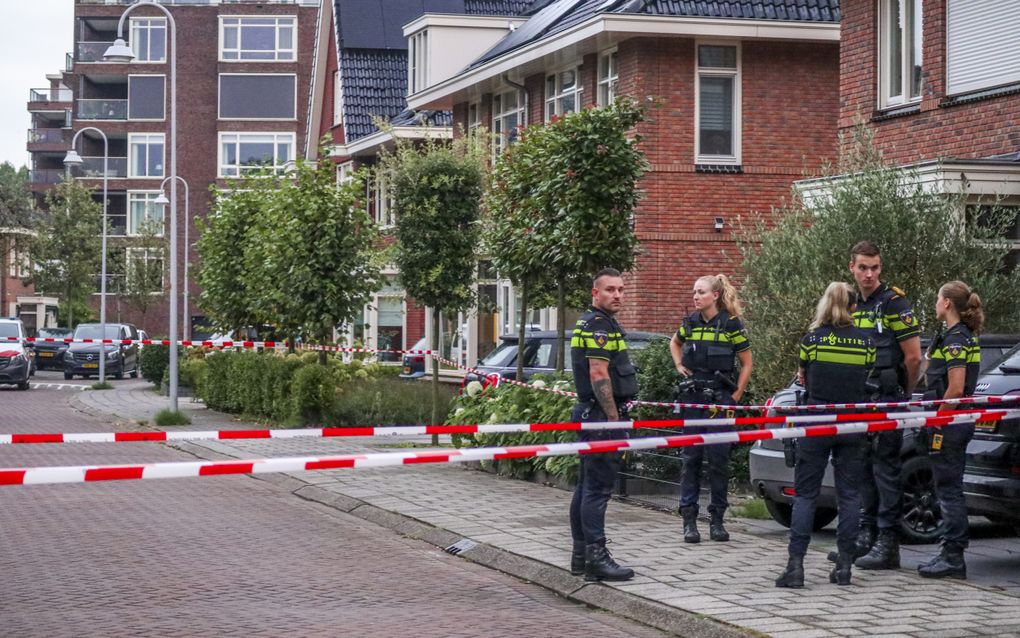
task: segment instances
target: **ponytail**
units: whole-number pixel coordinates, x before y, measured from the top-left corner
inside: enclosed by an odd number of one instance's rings
[[[949,300],[959,315],[961,320],[972,332],[976,334],[982,331],[985,319],[983,306],[979,295],[963,282],[956,280],[944,284],[939,291],[942,297]]]
[[[718,274],[713,276],[703,276],[697,281],[703,281],[707,282],[711,291],[720,293],[717,303],[717,307],[721,310],[725,310],[731,317],[736,318],[740,316],[742,312],[742,305],[735,287],[726,275],[722,274]]]

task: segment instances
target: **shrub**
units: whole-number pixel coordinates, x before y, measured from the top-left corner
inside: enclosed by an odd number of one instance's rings
[[[326,415],[328,423],[342,426],[363,425],[419,425],[430,423],[432,407],[432,390],[430,384],[393,379],[387,377],[380,378],[363,378],[351,381],[342,386]],[[441,391],[440,410],[441,416],[446,419],[455,395],[455,389],[445,384],[439,387]]]
[[[291,414],[299,420],[304,421],[320,421],[331,405],[336,393],[336,385],[330,372],[326,367],[312,363],[305,363],[293,376],[291,391]]]
[[[208,365],[204,358],[192,358],[189,353],[189,358],[185,359],[180,365],[180,384],[193,389],[196,396],[202,396],[202,393],[208,372]]]
[[[182,412],[175,412],[168,409],[164,409],[157,413],[154,418],[154,423],[161,427],[170,426],[191,425],[191,420]]]
[[[169,366],[169,346],[159,345],[148,345],[141,349],[139,357],[141,374],[144,379],[155,385],[159,385],[163,380],[166,368]]]

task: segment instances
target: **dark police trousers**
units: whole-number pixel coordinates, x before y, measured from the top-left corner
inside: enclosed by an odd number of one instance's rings
[[[837,544],[840,552],[849,553],[853,550],[859,526],[860,495],[857,487],[863,472],[867,441],[865,434],[850,434],[825,437],[808,437],[797,439],[797,461],[795,471],[795,493],[790,530],[789,555],[794,556],[804,556],[808,547],[813,529],[817,500],[831,452],[833,462],[838,511]]]
[[[930,455],[937,493],[940,503],[944,526],[943,540],[947,545],[952,544],[962,549],[969,545],[969,527],[963,487],[963,478],[967,447],[974,435],[975,423],[951,425],[932,430],[933,435],[942,434],[941,450],[931,450]]]
[[[588,544],[599,543],[605,541],[605,512],[622,466],[622,453],[609,453],[587,454],[580,455],[580,466],[578,479],[570,508],[570,520],[572,540]],[[599,405],[577,404],[572,410],[571,421],[596,422],[606,421],[607,417]],[[578,441],[626,439],[626,430],[582,431],[578,432]],[[582,416],[586,410],[590,411],[586,418]]]
[[[902,511],[902,488],[901,483],[903,430],[895,430],[872,434],[868,447],[860,483],[861,506],[860,519],[861,528],[884,530],[898,530]],[[903,394],[881,396],[876,400],[880,402],[907,400]]]
[[[701,469],[707,458],[710,495],[709,512],[722,515],[728,507],[729,463],[731,443],[692,446],[683,448],[681,455],[683,465],[680,480],[680,495],[679,506],[681,510],[698,506],[701,482]],[[732,431],[732,427],[702,427],[685,427],[682,434],[697,434]],[[688,419],[708,418],[712,416],[709,410],[684,408],[683,418]],[[705,401],[700,394],[692,396],[684,395],[680,402],[701,403]],[[725,394],[720,397],[719,404],[733,405],[732,395]],[[717,414],[721,417],[726,415]]]

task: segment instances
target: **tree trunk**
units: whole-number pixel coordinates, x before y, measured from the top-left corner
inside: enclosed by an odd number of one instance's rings
[[[566,307],[566,283],[564,277],[559,277],[557,281],[557,316],[556,337],[557,359],[556,372],[559,373],[565,371],[565,351],[566,353],[564,334],[566,326],[566,319],[565,315]]]
[[[296,351],[296,347],[297,335],[291,335],[289,339],[288,352],[290,354],[294,354]]]
[[[331,327],[327,325],[323,327],[323,331],[320,340],[323,347],[319,352],[318,363],[322,366],[328,366],[328,358],[325,346],[329,343],[332,331]]]
[[[70,288],[68,287],[65,294],[65,302],[67,305],[68,310],[67,315],[67,327],[73,330],[75,327],[73,313],[73,305],[70,298]]]
[[[8,252],[8,237],[0,237],[0,316],[8,314],[6,302],[7,300],[7,274]]]
[[[518,344],[516,378],[519,381],[524,381],[524,376],[523,372],[524,366],[524,358],[526,335],[526,324],[528,313],[528,294],[529,292],[527,278],[521,282],[521,306],[519,316]]]
[[[439,384],[439,361],[433,357],[432,362],[432,416],[431,423],[434,425],[439,425],[440,415],[439,403],[440,399]],[[434,353],[441,352],[439,341],[440,308],[433,308],[433,315],[431,341],[431,348]],[[439,442],[437,434],[432,434],[432,445],[437,447]]]

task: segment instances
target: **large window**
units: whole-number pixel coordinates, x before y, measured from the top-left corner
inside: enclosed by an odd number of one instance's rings
[[[580,75],[578,66],[546,76],[545,101],[546,106],[545,113],[546,122],[551,120],[553,116],[562,116],[580,109],[582,88],[579,81]]]
[[[426,29],[409,37],[408,42],[408,93],[413,94],[427,88],[429,79],[428,46],[428,34]]]
[[[377,222],[381,227],[386,228],[395,226],[396,222],[396,211],[393,205],[392,194],[389,182],[389,177],[384,170],[377,168],[374,172],[374,178],[373,182],[374,192],[374,215]]]
[[[296,60],[296,17],[221,17],[220,56],[221,61],[282,61],[291,62]]]
[[[128,119],[135,120],[163,120],[165,116],[165,75],[128,75]]]
[[[165,137],[163,133],[157,134],[129,134],[129,178],[164,178],[164,155]]]
[[[152,293],[159,293],[165,289],[164,270],[165,266],[163,250],[158,248],[147,248],[127,247],[126,252],[126,276],[138,286],[143,287]]]
[[[128,227],[127,234],[132,237],[145,233],[150,233],[157,236],[162,236],[164,227],[163,218],[164,213],[163,206],[153,203],[159,195],[159,191],[154,192],[128,192]]]
[[[166,45],[167,27],[165,18],[131,18],[131,27],[130,44],[135,57],[133,61],[140,63],[162,63],[166,61]]]
[[[946,59],[947,93],[952,95],[1002,86],[1020,82],[1020,16],[1016,0],[948,0],[946,7]]]
[[[494,96],[492,106],[493,117],[492,128],[494,144],[494,154],[499,155],[511,144],[515,142],[519,136],[519,126],[523,124],[525,103],[523,91],[515,89]]]
[[[291,133],[220,133],[219,177],[237,177],[246,173],[257,172],[266,166],[282,173],[285,164],[295,158],[295,135]]]
[[[923,55],[922,0],[879,0],[880,107],[894,106],[920,100],[922,92],[922,69]]]
[[[475,131],[477,129],[481,126],[481,111],[480,104],[476,102],[473,102],[468,104],[467,115],[467,127],[469,132]]]
[[[272,119],[291,120],[296,119],[296,74],[220,74],[219,79],[219,119],[237,119],[260,120]]]
[[[712,164],[740,164],[740,50],[738,45],[702,44],[697,47],[696,128],[696,162]]]
[[[616,50],[611,50],[600,55],[598,67],[598,105],[603,107],[612,104],[616,97],[619,78],[617,61],[618,55]]]

